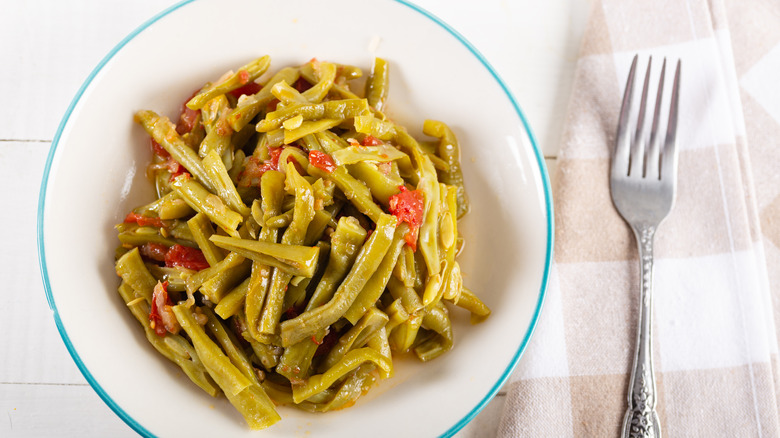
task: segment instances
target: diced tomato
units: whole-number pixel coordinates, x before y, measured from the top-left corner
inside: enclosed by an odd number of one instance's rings
[[[198,271],[210,267],[201,250],[176,244],[167,251],[165,258],[165,263],[166,267],[176,267],[176,266]]]
[[[336,166],[330,155],[316,150],[309,151],[309,161],[313,166],[323,170],[328,173],[332,173],[336,168]]]
[[[423,220],[424,200],[424,193],[420,190],[416,190],[410,191],[403,186],[399,186],[400,193],[390,197],[389,202],[389,211],[396,216],[398,220],[409,224],[410,229],[405,236],[406,243],[411,247],[413,251],[416,251],[416,247],[419,230]]]
[[[169,248],[164,245],[149,242],[138,248],[142,256],[155,261],[164,262],[167,253]]]
[[[269,150],[269,159],[261,162],[254,156],[249,157],[249,159],[245,168],[239,176],[239,185],[245,187],[253,186],[259,184],[259,180],[263,173],[272,170],[279,170],[279,158],[284,147],[271,147]]]
[[[157,142],[152,138],[150,138],[150,142],[153,153],[163,158],[167,158],[171,155]]]
[[[298,92],[302,93],[311,88],[313,84],[311,84],[302,77],[298,77],[300,78],[295,82],[294,87]]]
[[[244,69],[240,69],[238,73],[238,77],[241,84],[245,84],[249,81],[250,77],[250,76],[247,70]]]
[[[172,310],[172,302],[167,292],[168,282],[158,282],[157,285],[154,287],[149,317],[151,327],[158,336],[163,336],[168,332],[176,334],[180,330],[180,326]]]
[[[231,91],[228,93],[237,98],[238,98],[242,95],[254,95],[262,89],[261,85],[255,82],[249,82],[241,87]]]
[[[125,217],[124,223],[136,223],[141,226],[166,227],[167,224],[161,219],[158,217],[148,217],[132,212]]]
[[[314,354],[314,357],[319,357],[328,354],[336,344],[338,341],[340,336],[338,331],[330,329],[330,330],[323,339],[322,341],[318,343],[318,347]],[[317,343],[316,340],[315,338],[315,343]]]
[[[361,144],[364,146],[376,146],[381,145],[384,143],[382,141],[375,137],[370,135],[366,135],[363,139]]]
[[[267,112],[276,111],[277,107],[280,102],[278,99],[273,99],[273,100],[269,102],[266,108],[266,110]]]
[[[182,103],[179,119],[176,128],[177,134],[183,135],[192,131],[195,127],[197,123],[200,110],[193,110],[187,107],[186,103],[200,92],[200,90],[196,90],[186,101]]]

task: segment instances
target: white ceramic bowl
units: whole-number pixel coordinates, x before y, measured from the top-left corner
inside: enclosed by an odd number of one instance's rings
[[[339,436],[344,437],[451,436],[484,407],[512,372],[531,336],[542,305],[552,251],[552,204],[544,162],[517,103],[487,61],[462,37],[437,18],[409,3],[391,0],[332,0],[325,2],[294,0],[200,0],[179,4],[151,19],[121,42],[94,70],[73,100],[57,132],[45,168],[38,213],[38,244],[45,288],[59,331],[76,364],[101,398],[132,428],[146,436]],[[460,259],[466,284],[494,310],[490,319],[472,327],[465,312],[453,310],[456,345],[451,352],[423,366],[409,360],[396,363],[396,376],[373,390],[350,409],[318,415],[281,407],[282,421],[262,432],[252,432],[224,398],[214,400],[188,381],[184,374],[154,351],[116,293],[118,280],[113,270],[113,253],[118,242],[113,228],[131,208],[151,200],[152,190],[143,173],[150,156],[145,132],[131,120],[134,112],[146,108],[175,117],[182,101],[204,82],[263,54],[272,55],[272,69],[303,63],[314,58],[358,65],[368,72],[374,55],[386,58],[391,64],[389,114],[419,137],[424,118],[442,119],[454,129],[462,145],[462,164],[473,210],[460,225],[467,244]]]

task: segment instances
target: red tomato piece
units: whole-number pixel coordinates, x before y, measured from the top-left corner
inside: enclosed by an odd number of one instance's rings
[[[210,267],[201,250],[176,244],[171,247],[166,254],[165,259],[165,263],[166,267],[174,267],[178,266],[184,268],[198,271]]]
[[[180,330],[180,326],[172,310],[172,302],[167,292],[168,282],[158,282],[157,285],[154,287],[149,317],[151,327],[158,336],[163,336],[168,332],[176,334]]]
[[[366,135],[363,139],[361,144],[364,146],[376,146],[381,145],[384,143],[382,141],[375,137],[370,135]]]
[[[143,245],[139,248],[141,255],[149,259],[161,262],[165,262],[165,257],[168,251],[168,247],[164,245],[150,242]]]
[[[192,131],[195,127],[198,121],[198,115],[200,114],[200,110],[193,110],[187,107],[186,104],[190,99],[198,94],[201,90],[196,90],[186,101],[182,103],[179,119],[176,128],[176,130],[179,135],[183,135]]]
[[[153,153],[163,158],[171,157],[170,156],[170,154],[157,142],[152,138],[150,138],[150,142]]]
[[[295,83],[293,87],[299,92],[302,93],[312,87],[312,84],[311,84],[302,77],[299,77],[299,78]]]
[[[165,226],[167,225],[164,221],[158,217],[148,217],[131,212],[125,218],[124,223],[136,223],[140,226],[167,227]]]
[[[423,220],[424,206],[424,193],[420,190],[416,190],[410,191],[403,186],[399,186],[400,192],[390,197],[389,202],[389,211],[396,216],[399,221],[406,222],[410,228],[409,232],[405,236],[405,241],[411,247],[413,251],[416,251],[418,233]]]
[[[327,154],[316,150],[309,151],[309,160],[312,165],[328,173],[332,173],[336,168],[335,164],[331,157]]]
[[[237,98],[238,98],[242,95],[254,95],[262,89],[261,85],[255,82],[249,82],[241,87],[231,91],[228,93]]]

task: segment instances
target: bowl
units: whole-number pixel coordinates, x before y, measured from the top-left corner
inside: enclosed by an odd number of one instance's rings
[[[502,80],[476,49],[446,23],[411,3],[391,0],[332,0],[326,3],[298,0],[199,0],[180,3],[150,19],[118,44],[91,73],[74,98],[57,130],[45,167],[38,210],[38,248],[45,291],[63,342],[88,382],[114,412],[143,436],[451,436],[472,419],[492,398],[511,374],[529,341],[542,308],[551,260],[553,228],[550,188],[543,160],[522,111]],[[224,398],[213,399],[192,384],[181,371],[154,351],[115,290],[119,281],[113,269],[114,251],[118,243],[113,227],[134,207],[152,200],[153,190],[143,172],[151,156],[146,133],[131,118],[138,109],[150,109],[175,118],[181,104],[199,85],[266,53],[271,56],[273,70],[318,59],[356,65],[369,72],[374,56],[386,58],[392,66],[387,113],[419,139],[425,118],[443,120],[452,127],[462,146],[462,166],[473,209],[459,224],[467,245],[460,257],[465,282],[494,312],[484,323],[470,326],[466,312],[452,309],[455,348],[425,365],[404,359],[396,362],[396,375],[370,391],[351,408],[318,415],[281,406],[282,421],[265,430],[253,433]]]

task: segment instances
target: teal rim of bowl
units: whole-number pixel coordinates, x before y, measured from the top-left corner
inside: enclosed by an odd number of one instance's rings
[[[39,263],[47,301],[52,311],[57,329],[69,353],[86,380],[108,407],[136,432],[145,437],[155,436],[122,409],[105,391],[90,373],[73,346],[63,326],[52,294],[45,254],[43,221],[47,186],[53,159],[63,132],[75,107],[96,76],[113,57],[128,43],[140,33],[159,20],[180,8],[197,0],[185,0],[162,11],[145,22],[125,37],[102,59],[89,75],[79,89],[68,107],[56,131],[46,160],[39,197],[37,219],[37,242]],[[391,0],[409,8],[426,17],[444,29],[466,47],[489,72],[500,86],[512,104],[530,140],[542,179],[548,232],[545,259],[545,267],[535,310],[523,340],[502,375],[484,397],[462,418],[441,435],[442,438],[451,437],[465,426],[483,409],[501,388],[515,369],[535,330],[545,299],[551,266],[554,236],[553,207],[549,178],[543,157],[525,115],[506,84],[482,54],[462,35],[438,17],[426,10],[406,0]]]

